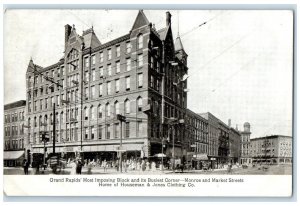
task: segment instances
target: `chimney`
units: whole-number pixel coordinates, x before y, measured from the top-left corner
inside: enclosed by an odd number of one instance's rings
[[[171,23],[171,16],[172,16],[168,10],[166,13],[166,26],[169,26]]]
[[[231,127],[231,119],[228,119],[228,126]]]
[[[67,24],[66,26],[65,24],[65,50],[66,48],[67,42],[69,38],[69,36],[71,33],[72,26],[71,28],[71,26]]]

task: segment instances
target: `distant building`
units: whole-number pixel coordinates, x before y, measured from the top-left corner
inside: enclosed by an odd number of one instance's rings
[[[239,163],[240,163],[241,151],[241,134],[235,129],[231,127],[230,126],[229,135],[229,157],[232,164]]]
[[[220,120],[219,121],[219,130],[218,147],[218,163],[223,164],[227,164],[229,161],[229,137],[230,129],[225,123]]]
[[[24,130],[25,112],[26,100],[21,100],[19,101],[4,105],[4,142],[3,140],[4,146],[4,166],[20,166],[25,156],[24,151],[24,143],[25,135]]]
[[[250,149],[252,161],[253,164],[265,163],[278,164],[292,163],[292,137],[288,136],[276,135],[270,135],[272,136],[268,136],[256,138],[250,140]]]
[[[243,164],[251,164],[251,160],[250,145],[250,138],[251,134],[250,129],[250,123],[246,122],[245,124],[244,122],[244,131],[240,131],[241,135],[241,158],[240,163]]]

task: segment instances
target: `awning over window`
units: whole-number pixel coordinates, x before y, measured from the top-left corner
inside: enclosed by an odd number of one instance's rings
[[[208,158],[207,154],[205,154],[201,153],[203,154],[198,154],[194,155],[194,158],[197,160],[208,160]]]
[[[24,155],[24,151],[4,151],[4,160],[15,160],[20,158]]]

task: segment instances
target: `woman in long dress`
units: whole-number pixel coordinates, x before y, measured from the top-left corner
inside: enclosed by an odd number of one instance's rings
[[[72,160],[70,164],[71,168],[71,172],[70,175],[76,175],[76,166],[77,166],[74,160]]]

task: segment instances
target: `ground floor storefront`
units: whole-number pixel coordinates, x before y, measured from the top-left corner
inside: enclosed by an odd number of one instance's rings
[[[292,162],[292,158],[290,157],[265,157],[267,158],[263,157],[253,157],[252,162],[252,164],[291,164]]]
[[[25,154],[24,150],[19,150],[21,151],[4,151],[4,166],[7,167],[12,167],[23,166],[23,162],[25,157],[24,152]]]

